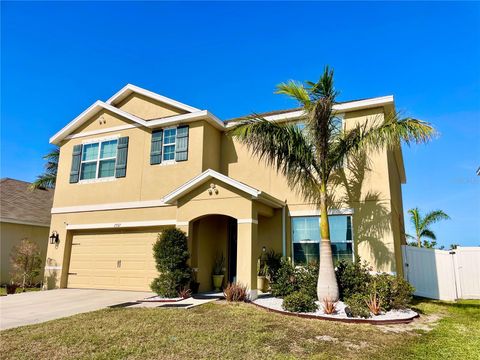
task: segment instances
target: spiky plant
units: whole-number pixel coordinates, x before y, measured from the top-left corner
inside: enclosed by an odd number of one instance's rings
[[[291,81],[278,85],[276,93],[286,95],[299,102],[305,114],[305,129],[290,123],[271,122],[255,114],[233,127],[230,133],[254,154],[285,176],[290,187],[299,193],[308,202],[316,204],[320,210],[320,225],[321,235],[319,273],[317,293],[319,301],[325,298],[338,300],[338,289],[333,264],[328,216],[329,201],[329,176],[337,169],[341,168],[346,158],[362,151],[383,149],[387,147],[397,147],[401,143],[423,143],[429,141],[435,133],[434,128],[428,123],[408,117],[402,119],[396,112],[380,117],[372,117],[365,122],[346,129],[336,116],[334,109],[338,93],[334,87],[334,72],[327,66],[317,82],[308,81],[303,84],[295,81]]]
[[[427,238],[432,240],[435,244],[436,237],[435,233],[431,230],[430,226],[435,223],[442,220],[447,220],[451,218],[442,210],[435,210],[428,213],[423,217],[418,207],[407,210],[410,216],[411,223],[415,230],[415,235],[406,235],[408,238],[416,240],[418,247],[422,247],[422,239]],[[428,245],[429,243],[424,240],[425,244]],[[424,247],[430,247],[429,245]]]
[[[31,189],[44,189],[51,188],[51,189],[55,188],[57,173],[60,149],[58,147],[54,147],[48,154],[42,157],[46,160],[45,168],[45,172],[37,177],[37,178],[31,185]]]

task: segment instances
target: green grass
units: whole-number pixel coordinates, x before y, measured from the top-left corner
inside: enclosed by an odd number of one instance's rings
[[[296,358],[335,359],[478,359],[480,346],[480,301],[463,301],[455,304],[421,300],[416,300],[415,308],[423,313],[420,319],[408,325],[379,326],[337,323],[318,320],[297,318],[268,312],[248,304],[227,304],[223,302],[211,303],[191,310],[177,309],[107,309],[1,332],[0,353],[3,359],[180,359],[188,358],[212,359],[292,359]]]
[[[32,288],[25,288],[25,292],[35,291],[39,291],[42,289],[38,287],[34,287]],[[4,296],[8,294],[6,294],[6,289],[3,285],[1,288],[0,286],[0,296]],[[17,288],[16,291],[16,293],[20,293],[23,292],[22,288]]]

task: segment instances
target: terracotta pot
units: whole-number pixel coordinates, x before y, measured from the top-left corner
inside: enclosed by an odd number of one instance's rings
[[[214,288],[215,291],[219,291],[221,288],[223,283],[224,275],[212,275]]]

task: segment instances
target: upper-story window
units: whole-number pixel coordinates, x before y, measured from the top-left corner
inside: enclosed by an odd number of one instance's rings
[[[100,142],[85,144],[83,145],[80,172],[80,180],[87,180],[101,178],[115,177],[115,166],[117,154],[117,139]]]
[[[164,161],[175,160],[175,146],[177,129],[175,128],[168,128],[163,131],[163,137],[164,135],[163,144],[163,159]]]
[[[152,131],[150,161],[150,165],[161,164],[171,164],[182,161],[188,160],[189,125],[181,125],[177,127],[169,127]]]

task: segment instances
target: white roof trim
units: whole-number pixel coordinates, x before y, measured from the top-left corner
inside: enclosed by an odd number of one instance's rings
[[[284,203],[266,194],[263,194],[262,191],[256,189],[218,172],[211,169],[208,169],[179,187],[175,190],[168,194],[163,199],[164,203],[171,204],[193,189],[209,180],[209,179],[214,178],[219,180],[252,196],[252,198],[258,200],[281,207]]]
[[[208,121],[213,126],[220,130],[224,130],[225,126],[223,122],[207,110],[202,110],[196,112],[185,114],[156,119],[148,120],[147,125],[148,127],[153,128],[169,126],[191,121],[204,119]]]
[[[124,129],[142,126],[149,128],[155,128],[169,126],[197,120],[205,119],[207,121],[213,126],[220,130],[224,130],[225,127],[222,121],[209,112],[205,110],[192,113],[177,115],[165,118],[155,119],[146,121],[131,114],[119,109],[100,101],[96,101],[93,105],[83,112],[50,139],[50,143],[57,144],[64,139],[69,139],[87,136],[102,133],[111,132]],[[71,135],[69,134],[93,116],[102,109],[106,109],[137,124],[133,126],[125,126],[125,125],[93,131],[87,132],[81,134]]]
[[[77,128],[101,110],[104,109],[112,112],[118,115],[141,125],[147,126],[147,122],[144,120],[136,116],[114,107],[101,101],[97,101],[93,104],[63,128],[52,137],[48,140],[53,144],[57,144]]]
[[[394,104],[394,99],[393,95],[387,95],[389,96],[379,97],[364,100],[352,101],[334,105],[332,110],[343,115],[344,112],[376,107]],[[268,121],[279,121],[279,122],[283,121],[296,120],[305,117],[305,110],[295,110],[293,111],[275,115],[265,116],[264,119]],[[226,127],[229,128],[236,125],[242,121],[241,120],[226,123]]]
[[[128,96],[132,93],[137,93],[158,101],[188,112],[197,112],[201,110],[185,104],[172,99],[139,87],[131,84],[128,84],[124,87],[109,99],[105,103],[113,105],[117,104]]]
[[[392,94],[387,96],[379,97],[362,100],[348,102],[334,105],[333,109],[336,111],[350,111],[381,106],[384,106],[390,104],[394,104],[394,98]]]

